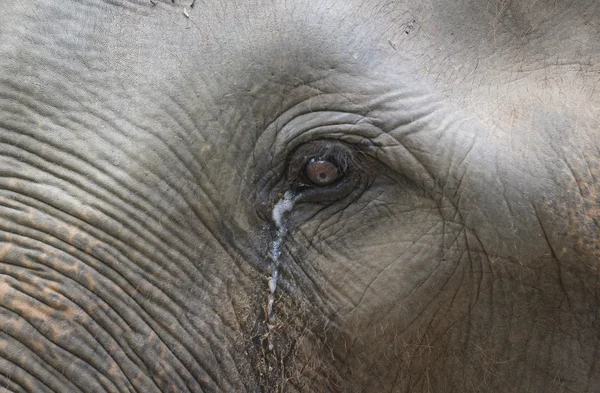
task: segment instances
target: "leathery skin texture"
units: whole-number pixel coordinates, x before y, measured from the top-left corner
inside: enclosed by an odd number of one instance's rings
[[[198,0],[39,0],[5,2],[0,11],[0,392],[596,392],[600,383],[598,266],[600,257],[600,4],[591,0],[431,0],[413,1],[347,0],[202,1]]]

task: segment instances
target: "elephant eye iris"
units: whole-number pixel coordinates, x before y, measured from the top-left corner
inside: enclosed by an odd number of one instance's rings
[[[342,177],[342,173],[336,164],[321,158],[312,158],[307,164],[305,168],[305,176],[313,185],[320,186],[326,186],[333,183]]]

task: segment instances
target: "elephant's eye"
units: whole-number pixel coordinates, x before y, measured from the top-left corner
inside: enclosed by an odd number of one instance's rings
[[[353,146],[340,141],[332,140],[315,140],[302,145],[292,152],[289,158],[286,179],[285,190],[292,190],[296,196],[295,202],[316,202],[337,201],[343,198],[356,188],[363,178],[364,171],[361,167],[363,163],[358,152]]]
[[[316,157],[311,159],[306,165],[304,169],[304,175],[309,182],[316,186],[327,186],[332,184],[338,180],[343,176],[343,171],[333,162],[325,158]]]

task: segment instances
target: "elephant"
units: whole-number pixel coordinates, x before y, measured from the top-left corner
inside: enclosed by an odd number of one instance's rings
[[[600,384],[600,4],[595,0],[227,0],[36,0],[3,2],[0,23],[0,386],[2,392],[598,392]]]

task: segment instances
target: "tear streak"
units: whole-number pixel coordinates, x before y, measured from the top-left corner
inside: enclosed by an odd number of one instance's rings
[[[269,297],[267,307],[267,323],[268,345],[268,350],[273,350],[274,346],[271,337],[271,332],[275,325],[274,324],[276,316],[274,310],[275,295],[280,274],[279,272],[280,264],[281,249],[287,230],[285,223],[286,215],[293,209],[294,203],[294,197],[292,191],[287,191],[282,198],[275,205],[272,212],[272,219],[277,228],[276,238],[271,244],[269,256],[273,264],[273,271],[269,281]]]

